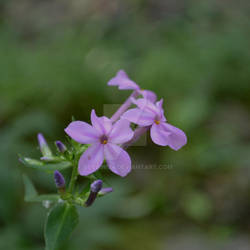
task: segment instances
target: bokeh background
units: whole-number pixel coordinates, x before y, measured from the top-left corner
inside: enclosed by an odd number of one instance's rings
[[[18,162],[18,153],[33,157],[39,157],[36,138],[38,132],[43,132],[53,149],[55,139],[65,140],[64,129],[71,120],[72,115],[81,120],[89,121],[90,112],[93,107],[101,116],[105,104],[119,104],[128,97],[130,91],[120,91],[115,87],[107,87],[106,83],[121,68],[126,70],[130,77],[145,89],[151,89],[164,99],[164,105],[169,122],[184,130],[188,137],[188,144],[178,152],[152,144],[149,139],[146,147],[130,147],[129,152],[135,164],[168,164],[168,169],[136,169],[126,179],[110,174],[108,181],[115,192],[97,202],[90,209],[80,209],[80,224],[65,249],[112,250],[218,250],[250,250],[250,168],[250,5],[248,0],[207,1],[141,0],[118,1],[64,0],[1,0],[0,5],[0,249],[13,250],[25,249],[32,250],[44,249],[43,234],[43,224],[47,210],[39,204],[28,204],[23,201],[22,173],[27,173],[32,179],[40,193],[55,192],[52,176],[27,169]]]

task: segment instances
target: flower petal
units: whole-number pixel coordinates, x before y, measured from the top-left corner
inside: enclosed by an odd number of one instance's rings
[[[166,122],[167,120],[165,116],[164,115],[164,111],[162,107],[163,105],[163,99],[159,100],[161,101],[156,102],[156,106],[159,108],[160,112],[160,118],[162,119],[159,119],[163,122]]]
[[[158,117],[161,113],[160,108],[158,107],[153,103],[149,100],[144,98],[141,98],[137,99],[131,98],[133,103],[139,107],[140,109],[151,113],[155,115],[158,115]]]
[[[140,88],[139,87],[135,82],[130,79],[124,70],[119,70],[121,71],[118,71],[115,77],[111,79],[108,83],[109,86],[119,86],[119,89],[123,90],[124,89],[132,89],[136,90]]]
[[[157,96],[156,95],[153,91],[147,90],[141,90],[140,92],[144,98],[152,102],[153,103],[157,100]]]
[[[153,124],[155,116],[152,112],[147,112],[137,108],[135,108],[127,111],[120,117],[123,119],[125,119],[129,121],[139,125],[142,126],[148,126],[152,124]]]
[[[168,138],[170,134],[171,133],[165,132],[165,131],[162,126],[162,124],[156,124],[154,123],[151,128],[150,131],[151,138],[154,143],[162,146],[167,146],[168,144]]]
[[[82,144],[87,144],[91,143],[96,142],[98,141],[99,133],[92,126],[87,123],[80,121],[73,121],[75,122],[71,122],[67,128],[65,130],[66,133],[74,140]]]
[[[121,176],[124,177],[131,171],[131,161],[130,157],[127,152],[120,147],[114,144],[110,143],[109,143],[104,146],[104,152],[105,158],[110,169],[110,170],[116,174]]]
[[[130,127],[130,123],[129,121],[124,119],[120,119],[114,124],[112,129],[109,135],[109,142],[113,143],[118,144],[124,143],[128,141],[133,138],[134,133],[132,129]]]
[[[78,165],[78,171],[80,175],[85,176],[86,176],[96,171],[102,164],[104,160],[104,157],[103,146],[101,143],[97,143],[95,144],[94,144],[87,149],[80,158]]]
[[[175,150],[178,150],[187,143],[187,138],[185,133],[180,129],[168,123],[162,123],[163,128],[164,126],[164,131],[168,133],[170,132],[172,134],[170,134],[168,139],[169,141],[168,143],[169,147],[170,147]]]
[[[112,127],[112,123],[110,119],[104,116],[102,117],[97,117],[95,111],[96,110],[92,110],[91,115],[91,122],[93,126],[101,135],[105,134],[106,135],[111,131]]]
[[[151,137],[154,143],[155,143],[162,146],[168,146],[175,150],[177,150],[179,149],[186,144],[187,140],[185,133],[181,130],[167,123],[160,123],[159,125],[155,124],[153,124],[150,131]]]

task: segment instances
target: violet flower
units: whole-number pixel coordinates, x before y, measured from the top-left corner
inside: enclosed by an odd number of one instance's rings
[[[140,89],[139,85],[138,85],[128,77],[128,76],[124,70],[119,70],[114,78],[111,79],[108,83],[109,86],[119,86],[117,87],[121,90],[133,90],[140,94],[146,99],[150,100],[151,102],[155,102],[157,98],[155,93],[151,91],[147,90]]]
[[[120,120],[113,124],[110,119],[104,116],[102,117],[97,117],[95,112],[96,111],[92,110],[91,115],[91,120],[92,126],[87,123],[80,121],[75,121],[69,124],[65,131],[71,138],[79,143],[84,144],[92,144],[83,154],[80,158],[78,165],[78,170],[80,175],[86,176],[96,171],[100,168],[103,163],[105,158],[110,170],[116,174],[123,177],[127,175],[131,170],[131,160],[127,152],[117,145],[124,143],[130,140],[133,136],[133,132],[130,127],[130,123],[126,120]]]
[[[162,99],[155,104],[143,98],[137,100],[133,99],[132,101],[139,107],[137,108],[131,109],[126,112],[122,115],[122,118],[139,125],[143,127],[150,127],[150,133],[152,141],[155,143],[162,146],[168,146],[175,150],[179,149],[187,143],[187,137],[183,131],[166,122],[167,121],[164,115],[164,111],[162,107],[163,101]]]

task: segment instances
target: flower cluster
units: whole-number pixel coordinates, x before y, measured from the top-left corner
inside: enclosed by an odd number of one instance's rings
[[[32,202],[41,202],[47,208],[51,208],[47,215],[45,226],[45,237],[46,249],[61,249],[67,239],[77,224],[78,220],[78,214],[76,206],[87,207],[92,206],[96,199],[105,195],[113,191],[112,187],[104,187],[104,183],[101,171],[97,171],[102,165],[106,164],[111,171],[119,176],[124,177],[131,171],[131,159],[126,150],[129,146],[139,139],[143,134],[150,130],[150,134],[153,142],[158,145],[163,146],[168,146],[176,151],[186,144],[187,140],[185,133],[181,130],[168,123],[163,111],[163,99],[157,101],[157,97],[155,93],[151,91],[141,89],[135,82],[131,80],[122,69],[108,83],[109,86],[117,86],[121,90],[132,90],[131,94],[128,98],[113,115],[109,118],[105,116],[98,117],[93,109],[90,116],[91,124],[81,121],[72,121],[65,130],[66,134],[70,137],[66,146],[60,141],[55,141],[56,152],[53,152],[42,134],[38,133],[38,143],[42,155],[39,160],[20,156],[19,160],[26,166],[35,169],[54,175],[54,180],[57,192],[53,194],[43,194],[39,195],[30,179],[25,174],[23,178],[25,189],[25,201]],[[78,181],[79,175],[86,176]]]
[[[118,86],[120,90],[134,90],[131,95],[110,119],[104,116],[98,117],[93,109],[91,113],[91,125],[85,122],[79,121],[75,121],[69,124],[65,131],[72,139],[81,144],[90,144],[87,150],[81,155],[78,165],[78,170],[80,175],[85,176],[89,175],[98,170],[102,165],[105,159],[110,170],[114,173],[123,177],[127,175],[131,170],[131,160],[129,155],[124,149],[129,145],[139,138],[141,134],[150,129],[150,134],[153,142],[161,146],[168,146],[176,151],[186,144],[187,140],[185,133],[181,130],[168,123],[164,115],[163,104],[163,100],[158,101],[155,93],[148,90],[142,90],[135,82],[131,80],[122,69],[108,83],[109,86]],[[130,122],[138,125],[135,131],[130,128]],[[132,109],[128,108],[134,103],[137,107]]]
[[[65,129],[66,134],[71,138],[70,145],[66,147],[60,140],[55,142],[57,152],[55,155],[40,132],[38,135],[38,141],[40,150],[42,154],[39,160],[24,157],[20,157],[20,161],[29,167],[35,168],[40,170],[54,173],[54,179],[59,195],[55,197],[71,204],[85,206],[90,206],[98,196],[102,196],[112,191],[111,187],[102,188],[103,182],[99,179],[100,173],[95,173],[102,165],[106,164],[111,171],[119,176],[124,177],[131,171],[131,158],[125,149],[141,137],[140,136],[150,130],[150,134],[153,142],[158,145],[163,146],[168,146],[175,150],[179,150],[187,141],[185,133],[181,130],[168,123],[163,111],[163,99],[157,101],[157,97],[155,93],[151,91],[141,89],[135,82],[131,80],[122,69],[108,83],[109,86],[117,86],[121,90],[132,90],[132,94],[128,98],[113,115],[109,118],[105,116],[98,117],[93,109],[90,116],[91,124],[81,121],[73,121]],[[77,192],[75,186],[78,175],[84,176],[91,180],[92,184],[89,182],[87,187]],[[28,197],[27,200],[39,200],[49,196],[41,197]],[[70,175],[66,172],[59,172],[72,166],[72,171]],[[30,187],[30,183],[25,182],[27,187]],[[68,174],[67,178],[63,177]],[[132,127],[136,128],[133,131]],[[132,104],[134,107],[130,108]]]

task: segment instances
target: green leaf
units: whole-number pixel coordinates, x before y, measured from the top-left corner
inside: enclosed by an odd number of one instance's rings
[[[72,232],[76,226],[78,222],[78,214],[75,206],[66,203],[60,204],[59,203],[53,207],[50,211],[47,218],[45,225],[45,230],[44,232],[45,236],[46,250],[53,250],[60,249],[60,248],[70,236]]]
[[[20,156],[20,160],[25,166],[36,169],[44,171],[49,171],[62,170],[71,166],[71,163],[67,161],[65,161],[57,163],[48,163],[44,162],[34,159]]]
[[[58,201],[60,197],[58,194],[42,194],[44,195],[39,195],[35,197],[30,200],[32,202],[41,202],[46,200],[53,201]]]
[[[27,202],[31,201],[32,199],[38,195],[38,194],[33,184],[29,178],[24,173],[23,176],[23,180],[25,189],[25,193],[24,200]]]
[[[27,202],[41,202],[46,200],[53,201],[58,201],[60,197],[58,194],[52,194],[38,195],[38,194],[32,182],[28,177],[27,175],[23,174],[23,179],[25,190],[25,195],[24,200]]]

